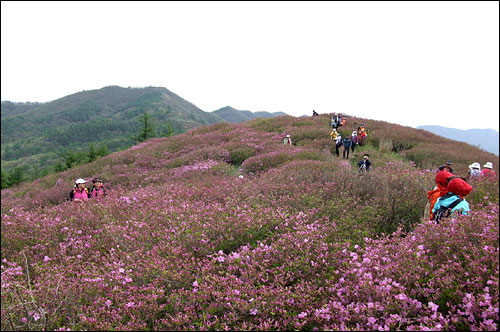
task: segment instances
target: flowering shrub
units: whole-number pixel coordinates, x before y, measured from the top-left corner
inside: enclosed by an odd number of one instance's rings
[[[77,168],[47,177],[31,184],[2,190],[1,249],[1,330],[8,330],[347,330],[497,330],[499,322],[499,260],[498,179],[478,179],[470,182],[474,189],[466,199],[471,205],[471,214],[445,219],[439,224],[422,219],[428,191],[434,187],[435,172],[423,169],[393,152],[382,153],[368,144],[355,153],[370,152],[373,162],[371,173],[357,174],[356,159],[344,160],[325,152],[329,137],[304,137],[299,147],[283,145],[283,130],[314,132],[312,126],[328,126],[328,116],[300,119],[286,117],[253,120],[245,124],[216,124],[173,137],[149,141],[141,147],[107,156],[85,168]],[[110,190],[107,197],[79,204],[63,201],[79,174],[104,177]],[[381,123],[364,120],[373,137],[387,130]],[[239,161],[243,161],[240,171],[235,166]]]

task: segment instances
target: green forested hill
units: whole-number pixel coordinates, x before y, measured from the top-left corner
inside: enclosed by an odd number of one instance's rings
[[[8,101],[1,101],[1,154],[3,177],[12,177],[15,171],[24,180],[30,180],[76,164],[86,162],[93,150],[97,151],[98,155],[125,149],[137,143],[134,137],[144,125],[140,120],[145,112],[149,115],[153,128],[152,136],[166,136],[178,134],[197,127],[224,121],[237,123],[261,117],[272,117],[286,114],[278,113],[240,111],[228,106],[213,112],[205,112],[163,87],[125,88],[117,86],[109,86],[100,89],[80,92],[46,103],[16,103]]]
[[[132,138],[141,128],[140,118],[146,111],[151,118],[154,128],[154,135],[159,136],[166,133],[177,134],[199,126],[225,121],[216,115],[204,111],[165,88],[156,87],[138,88],[124,88],[116,86],[109,86],[101,89],[80,92],[46,103],[14,103],[7,101],[1,102],[1,143],[2,169],[7,173],[16,167],[21,168],[27,176],[34,177],[34,172],[39,172],[46,168],[53,168],[58,161],[63,161],[64,151],[82,151],[88,149],[92,142],[96,147],[104,142],[111,153],[135,145],[137,141]]]
[[[257,112],[243,111],[235,109],[229,106],[225,107],[217,110],[212,112],[212,113],[222,118],[231,123],[238,123],[250,120],[257,118],[267,118],[279,116],[286,115],[286,113],[280,112],[272,112],[274,113],[266,112]]]

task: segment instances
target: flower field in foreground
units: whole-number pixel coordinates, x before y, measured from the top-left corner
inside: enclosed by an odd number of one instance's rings
[[[248,125],[212,126],[167,139],[151,140],[140,146],[103,158],[92,165],[37,181],[29,186],[2,191],[1,252],[1,330],[435,330],[497,330],[499,322],[499,261],[498,180],[476,181],[468,200],[471,204],[471,215],[454,217],[439,224],[422,219],[427,191],[434,186],[434,173],[415,166],[397,155],[381,154],[370,144],[357,151],[356,157],[368,151],[375,161],[373,171],[359,176],[353,162],[332,157],[328,141],[322,142],[316,120],[293,120],[283,117],[268,122],[256,121]],[[109,197],[80,204],[69,202],[51,203],[58,199],[57,189],[71,182],[77,171],[87,176],[102,176],[110,183]],[[295,130],[305,137],[300,146],[282,146],[282,132]],[[38,190],[46,191],[48,196],[40,199],[30,196]]]

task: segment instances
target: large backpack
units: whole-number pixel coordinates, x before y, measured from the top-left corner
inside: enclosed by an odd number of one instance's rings
[[[446,207],[442,206],[433,214],[433,220],[435,220],[438,224],[440,220],[445,217],[449,217],[451,213],[453,208],[455,208],[459,203],[463,201],[463,199],[459,198]]]

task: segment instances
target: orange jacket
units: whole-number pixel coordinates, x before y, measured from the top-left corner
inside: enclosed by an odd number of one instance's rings
[[[430,203],[430,220],[433,220],[433,215],[432,211],[435,204],[438,198],[445,195],[446,193],[447,188],[439,184],[437,184],[435,189],[432,190],[427,192],[428,195],[428,199]]]

